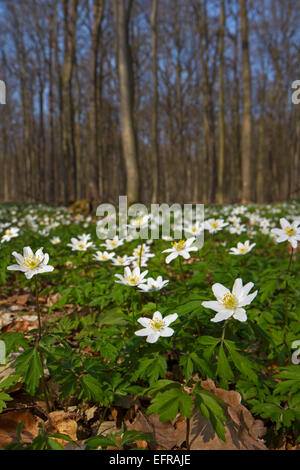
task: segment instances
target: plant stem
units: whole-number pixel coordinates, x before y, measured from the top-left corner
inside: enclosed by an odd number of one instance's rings
[[[223,344],[225,337],[225,335],[227,323],[228,320],[225,320],[223,326],[222,331],[222,335],[220,341],[221,341],[221,345]]]
[[[47,385],[47,384],[44,372],[44,363],[43,356],[42,352],[40,348],[40,341],[42,337],[41,314],[39,299],[38,292],[38,286],[36,278],[34,278],[35,284],[35,293],[37,310],[39,331],[38,337],[36,343],[36,348],[38,352],[39,355],[42,368],[41,383],[41,388],[42,386],[45,401],[47,410],[49,412],[53,409],[51,392],[50,391]]]
[[[190,450],[190,418],[186,418],[186,449],[189,450]]]
[[[132,288],[131,299],[131,304],[132,316],[132,320],[133,332],[135,328],[135,321],[134,304],[134,288]]]
[[[179,262],[181,274],[181,279],[185,286],[185,287],[187,291],[187,286],[185,278],[184,273],[181,257],[179,255],[178,259],[179,257]]]
[[[289,325],[288,324],[288,307],[289,291],[289,287],[288,280],[286,280],[285,293],[285,326]],[[287,273],[288,275],[290,271],[293,254],[293,248],[292,246],[291,253],[289,259],[288,270],[287,268]]]

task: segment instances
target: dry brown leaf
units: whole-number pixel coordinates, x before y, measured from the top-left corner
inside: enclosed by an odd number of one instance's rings
[[[146,441],[140,440],[136,440],[138,441],[135,441],[137,445],[137,447],[145,449],[147,449],[148,445]]]
[[[38,435],[39,430],[38,426],[39,422],[42,422],[42,419],[38,417],[33,415],[28,409],[21,409],[7,412],[0,415],[0,447],[4,448],[4,447],[13,442],[17,440],[17,435],[16,430],[19,423],[24,422],[23,429],[21,435],[23,442],[27,443],[31,443],[34,438]]]
[[[97,435],[101,435],[106,436],[110,434],[113,434],[118,432],[118,430],[114,421],[103,421],[100,425],[97,431]]]
[[[94,407],[91,407],[86,410],[85,411],[85,415],[88,422],[90,420],[93,419],[95,414],[98,409],[98,407],[96,406],[92,406]]]
[[[25,294],[21,295],[14,295],[9,297],[5,299],[0,301],[0,305],[16,304],[19,306],[23,306],[26,304],[29,297],[29,294]]]
[[[77,423],[74,418],[74,414],[72,414],[62,411],[55,411],[50,413],[49,414],[49,418],[45,425],[46,431],[50,433],[62,433],[68,435],[72,440],[77,441]],[[62,445],[65,445],[67,441],[59,439],[55,439]]]
[[[62,296],[60,293],[56,293],[56,294],[51,295],[47,297],[47,303],[46,303],[48,307],[50,307],[54,305]]]
[[[126,426],[128,430],[135,430],[151,434],[157,444],[165,449],[171,449],[177,444],[178,438],[176,434],[176,430],[173,425],[169,422],[159,422],[159,416],[154,414],[147,416],[139,410],[133,423],[125,422]],[[151,442],[149,447],[153,448]]]
[[[38,327],[38,322],[37,318],[35,321],[30,321],[21,319],[19,320],[15,320],[10,324],[5,327],[4,327],[3,331],[6,333],[7,332],[19,332],[24,333],[29,331],[33,329],[37,329]]]
[[[235,391],[228,391],[221,388],[217,388],[212,380],[209,379],[201,383],[203,388],[213,393],[224,401],[227,420],[225,427],[226,442],[223,442],[216,434],[209,420],[203,417],[198,409],[194,409],[190,421],[190,445],[192,450],[267,450],[263,440],[259,439],[266,433],[262,420],[256,420],[246,408],[241,403],[241,395]],[[174,447],[181,447],[186,439],[186,422],[185,418],[181,416],[173,422],[160,422],[158,415],[153,415],[147,416],[139,410],[133,423],[126,422],[127,430],[136,430],[151,434],[155,441],[156,445],[156,449],[161,448],[170,450]],[[149,445],[153,448],[153,443]]]

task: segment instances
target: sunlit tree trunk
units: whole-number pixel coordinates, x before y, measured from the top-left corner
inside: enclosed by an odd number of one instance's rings
[[[218,171],[218,179],[216,201],[222,205],[224,198],[224,170],[225,148],[225,133],[224,110],[224,44],[225,22],[225,0],[221,0],[220,11],[220,21],[219,44],[219,148]]]
[[[242,89],[243,87],[242,96],[243,109],[242,120],[242,203],[251,202],[251,165],[252,143],[252,105],[250,55],[249,54],[248,26],[247,0],[240,0],[241,33],[242,35]]]
[[[139,195],[139,178],[136,137],[135,133],[133,105],[134,101],[134,89],[132,63],[129,43],[128,30],[132,1],[121,1],[115,0],[114,5],[116,31],[118,50],[118,66],[120,91],[121,113],[122,141],[123,152],[126,170],[126,189],[128,200],[128,204],[138,201]]]

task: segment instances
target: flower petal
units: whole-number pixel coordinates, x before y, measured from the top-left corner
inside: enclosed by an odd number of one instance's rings
[[[165,337],[169,337],[173,335],[174,331],[172,328],[167,327],[165,328],[164,329],[160,331],[160,336]]]
[[[217,301],[203,301],[201,305],[207,308],[211,309],[217,312],[219,312],[223,310],[224,309],[221,303]]]
[[[212,287],[213,292],[215,296],[217,299],[222,298],[223,298],[225,294],[230,293],[229,289],[224,286],[223,285],[219,283],[215,283]]]
[[[154,312],[153,316],[153,320],[156,321],[162,321],[162,316],[160,312],[159,311],[155,311],[157,312]]]
[[[149,343],[155,343],[158,339],[160,335],[158,332],[151,332],[151,334],[147,337],[146,341]]]
[[[247,319],[247,317],[245,309],[241,308],[237,308],[235,311],[234,315],[233,313],[233,318],[242,322],[245,322]]]
[[[172,313],[174,314],[167,315],[164,319],[164,323],[167,327],[168,326],[178,318],[178,314],[176,313]]]
[[[151,320],[148,318],[140,317],[142,318],[140,318],[137,320],[140,324],[146,328],[149,326]]]
[[[148,335],[152,334],[152,330],[148,328],[144,328],[144,329],[137,330],[135,333],[135,335],[140,336],[150,336]]]

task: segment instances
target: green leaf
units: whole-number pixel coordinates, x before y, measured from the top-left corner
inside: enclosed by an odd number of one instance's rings
[[[56,439],[49,437],[48,437],[46,441],[47,445],[47,448],[50,450],[64,450],[64,447],[59,443],[58,443]]]
[[[100,384],[98,380],[89,374],[84,374],[86,375],[82,376],[80,382],[81,382],[82,390],[84,397],[89,400],[92,399],[101,402],[103,398],[103,391]]]
[[[16,372],[22,376],[23,376],[27,391],[33,396],[39,387],[40,376],[41,377],[43,373],[43,367],[40,360],[39,353],[35,347],[27,350],[16,359]]]
[[[103,449],[105,449],[109,446],[116,446],[116,442],[109,438],[110,437],[100,436],[95,436],[88,439],[87,438],[86,445],[86,450],[96,450],[99,446]]]
[[[183,373],[186,380],[189,381],[190,377],[191,378],[194,368],[193,361],[189,355],[184,355],[186,356],[181,356],[180,361],[181,362],[179,362],[183,369]]]
[[[123,436],[121,442],[122,446],[126,445],[126,444],[134,442],[138,440],[140,441],[142,440],[148,442],[152,441],[154,440],[152,436],[144,433],[140,431],[131,430],[133,431],[126,431]]]
[[[120,326],[125,325],[128,323],[128,319],[127,319],[119,308],[117,308],[107,311],[101,313],[99,319],[99,325],[100,327],[106,325],[112,326],[113,325],[118,325]]]
[[[184,416],[188,418],[191,417],[193,403],[191,397],[185,391],[180,388],[173,388],[162,392],[158,392],[156,396],[151,400],[151,404],[147,410],[147,414],[158,414],[160,417],[160,421],[166,421],[174,419],[176,415],[180,412]]]
[[[251,362],[245,357],[237,352],[231,344],[231,342],[227,342],[225,339],[225,345],[229,352],[232,360],[235,366],[245,377],[249,379],[255,383],[258,384],[258,378],[256,374],[253,370],[253,366]]]
[[[216,373],[222,380],[223,386],[227,387],[227,382],[230,381],[234,381],[234,375],[231,368],[228,360],[224,351],[223,344],[221,344],[219,348],[218,354],[217,369]]]

